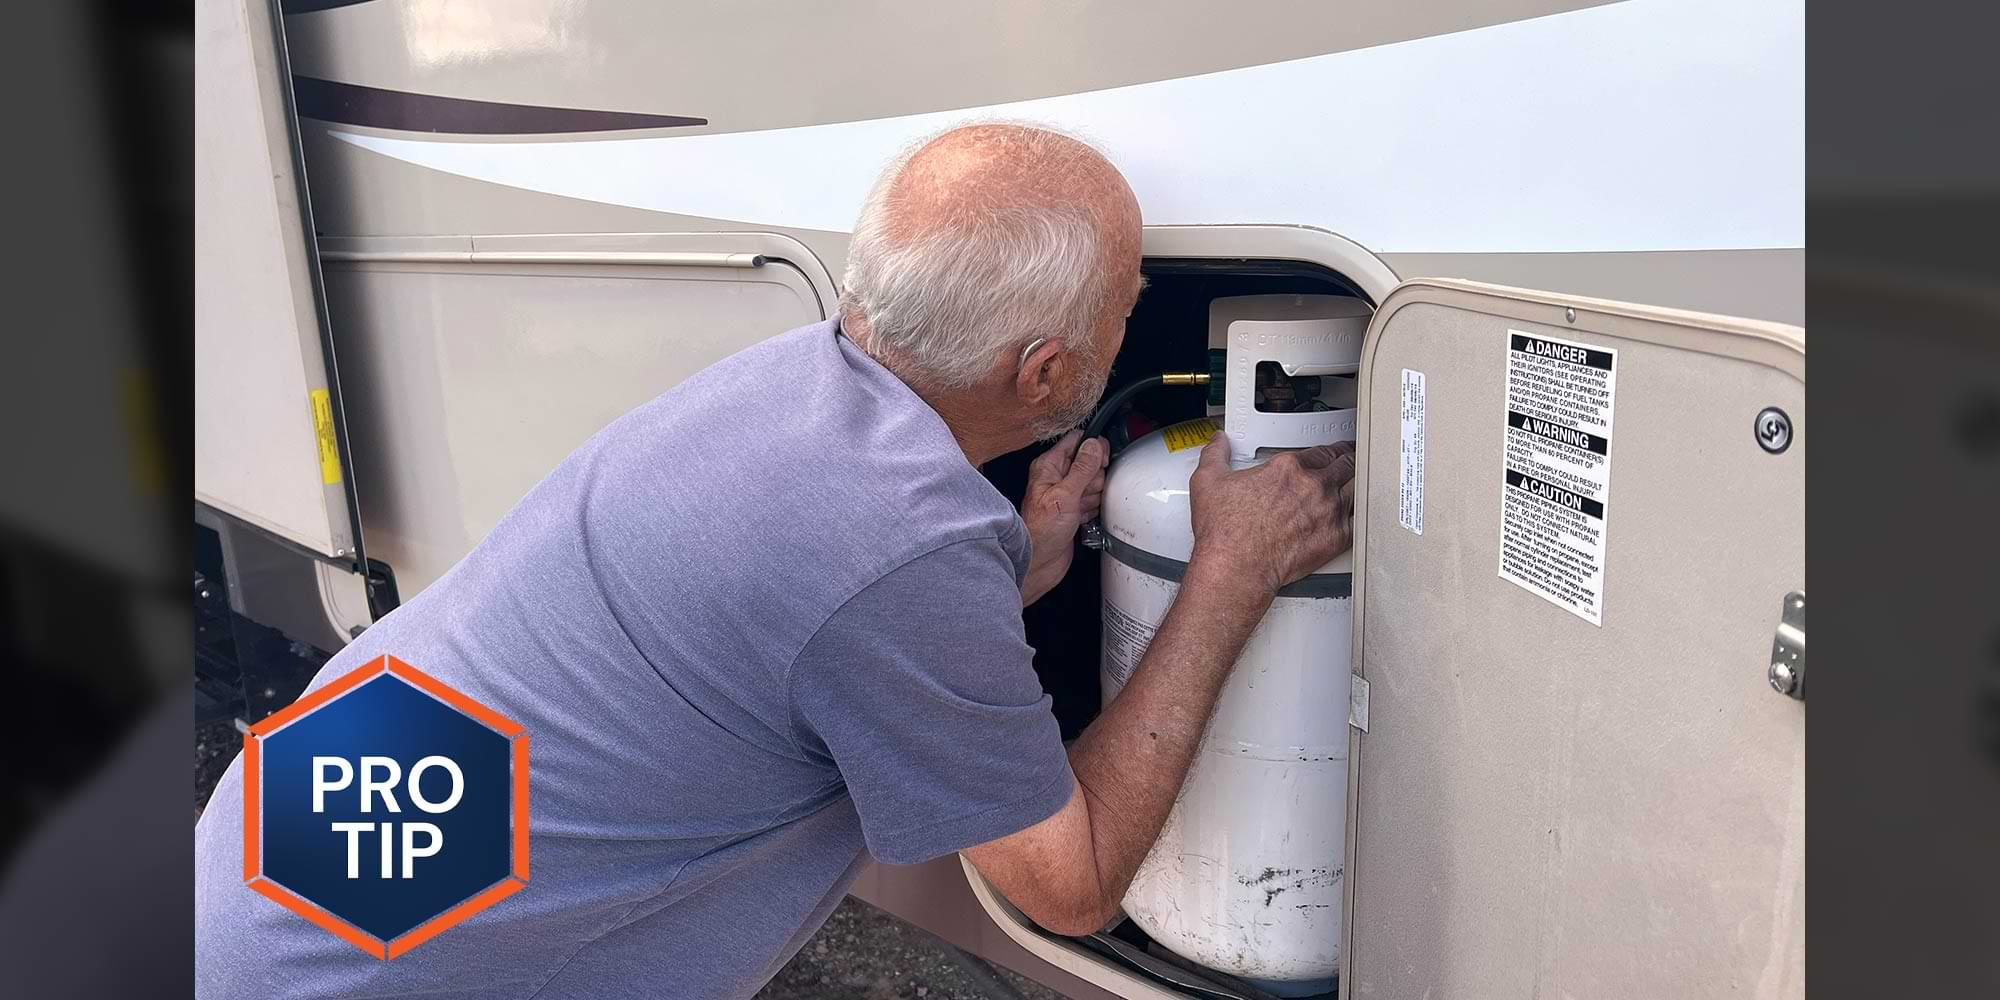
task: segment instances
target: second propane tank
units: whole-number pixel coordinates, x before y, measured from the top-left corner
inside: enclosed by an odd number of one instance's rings
[[[1160,837],[1142,864],[1123,901],[1126,914],[1154,940],[1187,960],[1250,980],[1281,997],[1329,991],[1340,962],[1350,671],[1351,595],[1350,556],[1343,555],[1281,592],[1253,633],[1219,697],[1210,727]],[[1359,300],[1336,296],[1264,295],[1214,299],[1210,307],[1211,348],[1226,348],[1226,399],[1220,415],[1236,468],[1257,464],[1281,450],[1355,439],[1355,376],[1371,309]],[[1193,546],[1187,488],[1201,450],[1218,423],[1213,416],[1153,432],[1130,445],[1110,465],[1104,504],[1102,688],[1107,704],[1127,682],[1171,605]]]

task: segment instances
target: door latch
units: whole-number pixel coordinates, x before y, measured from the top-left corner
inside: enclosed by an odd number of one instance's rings
[[[1774,690],[1801,701],[1805,700],[1805,650],[1804,617],[1805,600],[1803,592],[1791,592],[1784,597],[1781,619],[1776,631],[1768,673],[1768,680]]]

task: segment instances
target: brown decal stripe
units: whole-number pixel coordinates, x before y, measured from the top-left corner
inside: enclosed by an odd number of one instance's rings
[[[369,0],[281,0],[281,12],[287,15],[333,9],[371,1]]]
[[[303,76],[293,76],[297,112],[300,116],[344,124],[422,132],[482,135],[572,133],[697,126],[709,124],[706,118],[685,116],[544,107],[443,97],[363,86]]]

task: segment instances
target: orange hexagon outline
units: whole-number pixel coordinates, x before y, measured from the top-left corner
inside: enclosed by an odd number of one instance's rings
[[[244,876],[246,887],[272,900],[379,960],[393,959],[520,890],[529,878],[529,738],[524,727],[394,656],[385,654],[356,668],[248,728],[244,736]],[[261,870],[261,740],[385,672],[452,706],[508,739],[511,745],[512,809],[512,874],[386,943],[265,876]]]

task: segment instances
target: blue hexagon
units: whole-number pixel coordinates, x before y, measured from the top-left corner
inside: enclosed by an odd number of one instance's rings
[[[327,922],[272,891],[280,887],[382,943],[364,942],[334,926],[330,928],[379,957],[393,957],[517,888],[526,874],[525,836],[515,839],[516,819],[525,824],[525,801],[516,803],[515,766],[526,769],[525,738],[519,727],[395,659],[384,656],[334,683],[343,689],[314,705],[302,698],[297,715],[264,720],[249,736],[263,744],[246,758],[261,806],[254,833],[246,831],[247,873],[257,889],[326,926]],[[504,882],[513,884],[470,908],[459,905]],[[486,722],[446,701],[446,697],[485,718]],[[277,885],[257,886],[256,875]]]

